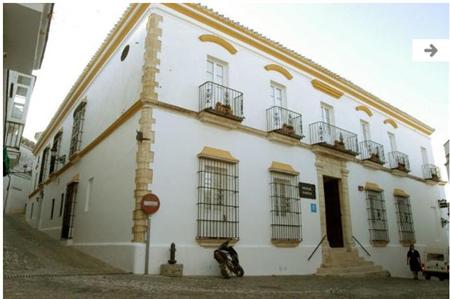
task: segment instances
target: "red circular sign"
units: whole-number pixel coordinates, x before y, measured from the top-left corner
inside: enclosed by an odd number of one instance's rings
[[[147,193],[149,194],[144,195],[141,202],[141,208],[145,214],[149,214],[147,215],[153,214],[158,211],[159,207],[160,207],[160,203],[159,199],[156,195],[152,193]]]

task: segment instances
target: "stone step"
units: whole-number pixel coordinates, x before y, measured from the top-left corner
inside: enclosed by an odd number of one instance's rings
[[[322,263],[321,267],[330,268],[334,267],[351,266],[374,266],[374,263],[370,261],[362,260],[358,260],[356,261],[352,261],[344,262],[338,261],[340,262],[326,262]]]
[[[338,267],[327,267],[319,268],[317,272],[318,274],[337,273],[361,273],[379,271],[383,271],[383,270],[380,266],[366,265],[361,265],[363,266],[358,266]]]
[[[336,263],[351,263],[355,262],[355,263],[359,262],[363,262],[365,261],[363,258],[359,257],[343,257],[339,258],[335,257],[328,257],[325,259],[325,263],[331,264]]]
[[[340,251],[333,250],[330,252],[330,256],[337,257],[359,257],[358,252],[354,251],[338,250]]]
[[[383,271],[375,270],[374,271],[356,272],[333,272],[321,273],[317,272],[316,275],[321,276],[329,276],[348,277],[390,277],[390,273],[387,271],[381,270]]]

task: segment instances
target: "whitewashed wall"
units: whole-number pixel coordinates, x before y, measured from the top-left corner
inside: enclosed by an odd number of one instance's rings
[[[398,121],[399,127],[395,130],[391,125],[382,123],[389,116],[373,108],[374,115],[370,117],[363,112],[356,111],[355,107],[365,103],[346,95],[337,100],[313,88],[310,82],[314,78],[264,54],[260,51],[252,48],[211,28],[207,28],[195,21],[182,16],[172,11],[166,12],[160,11],[164,18],[162,25],[163,29],[159,96],[161,100],[189,109],[198,111],[198,86],[206,81],[206,65],[207,57],[211,56],[228,63],[228,86],[244,93],[244,125],[266,130],[266,115],[265,110],[273,105],[270,95],[270,82],[274,81],[286,87],[287,101],[287,108],[302,113],[305,142],[309,143],[309,125],[321,119],[320,102],[333,106],[336,126],[352,132],[358,134],[358,139],[362,141],[360,119],[370,122],[371,140],[383,144],[386,156],[390,149],[388,132],[393,132],[396,136],[398,150],[408,155],[411,166],[411,174],[422,178],[422,160],[420,147],[426,147],[429,157],[429,162],[433,164],[432,152],[430,138],[404,125]],[[203,34],[215,34],[230,42],[238,51],[234,56],[217,44],[200,41],[198,37]],[[294,78],[290,81],[277,72],[269,72],[265,70],[264,66],[271,63],[275,63],[283,66],[293,74]]]
[[[275,248],[270,241],[270,220],[269,167],[272,161],[289,163],[300,172],[300,181],[317,184],[314,154],[307,149],[280,144],[246,133],[206,124],[185,116],[156,108],[154,113],[156,141],[152,148],[155,154],[153,185],[149,186],[161,199],[161,210],[152,217],[151,230],[150,273],[159,273],[159,266],[167,261],[170,242],[177,243],[177,260],[185,265],[185,274],[217,274],[218,268],[212,256],[213,250],[200,247],[196,242],[197,155],[205,145],[227,150],[240,160],[240,240],[236,246],[247,274],[255,275],[313,274],[322,261],[320,249],[309,263],[305,261],[321,238],[319,212],[311,214],[309,206],[314,200],[303,199],[301,203],[303,232],[303,240],[297,248]],[[206,81],[206,61],[208,54],[229,64],[228,86],[244,93],[244,125],[266,131],[266,109],[272,106],[270,95],[270,82],[274,81],[285,86],[287,91],[287,108],[303,114],[304,142],[309,142],[309,124],[320,120],[320,102],[334,106],[336,125],[360,135],[360,118],[370,122],[372,139],[385,145],[385,152],[389,151],[388,130],[396,134],[398,150],[409,154],[413,175],[421,176],[420,146],[426,147],[431,155],[429,138],[399,123],[398,130],[384,124],[385,115],[373,109],[375,115],[370,118],[354,109],[360,103],[346,95],[337,100],[314,89],[309,82],[312,78],[225,36],[239,50],[235,56],[217,45],[199,42],[198,35],[209,33],[222,34],[180,19],[159,4],[150,9],[163,16],[162,29],[162,46],[158,93],[161,101],[198,111],[198,86]],[[58,239],[62,217],[50,218],[51,199],[56,198],[56,208],[68,182],[76,175],[80,174],[73,242],[74,246],[126,270],[143,273],[143,245],[130,243],[131,236],[136,145],[135,138],[138,116],[136,115],[112,135],[57,179],[45,187],[40,224],[36,219],[39,208],[35,205],[31,223]],[[138,98],[143,58],[143,50],[147,12],[138,26],[126,39],[79,101],[87,96],[87,101],[82,148],[93,140]],[[401,188],[412,194],[433,199],[438,189],[407,178],[399,178],[383,172],[365,169],[356,164],[350,165],[349,184],[354,234],[368,245],[367,214],[364,195],[355,188],[367,181],[375,181],[388,192],[393,188]],[[373,259],[396,275],[404,275],[403,265],[391,264],[385,252],[397,256],[404,255],[395,238],[396,223],[391,205],[389,212],[391,242],[387,248],[373,249]],[[443,238],[429,232],[433,227],[421,228],[418,223],[432,216],[432,210],[418,199],[412,198],[418,244],[422,245]],[[72,128],[72,111],[62,125],[64,133],[61,154],[68,154]],[[265,71],[263,67],[270,63],[277,63],[285,66],[295,77],[288,81],[278,73]],[[94,181],[91,201],[86,211],[86,184],[92,176]],[[127,43],[132,47],[124,63],[119,58],[122,49]],[[29,203],[36,200],[38,193]]]
[[[29,207],[26,218],[29,223],[59,240],[61,233],[62,218],[59,214],[61,194],[65,196],[67,184],[79,175],[79,180],[75,211],[75,219],[71,244],[118,267],[132,272],[136,266],[134,262],[136,253],[142,255],[141,245],[131,243],[132,235],[132,218],[134,207],[134,180],[137,148],[135,136],[138,129],[139,112],[137,113],[85,156],[56,179],[43,188],[44,200],[40,200],[43,212],[38,212],[40,204],[35,203],[32,220]],[[146,30],[147,13],[143,15],[142,19],[124,40],[97,76],[81,96],[63,121],[61,127],[63,134],[60,155],[66,155],[66,162],[68,159],[73,121],[73,112],[83,99],[87,101],[81,146],[81,150],[96,138],[138,100],[140,92]],[[89,204],[86,203],[88,181],[93,177],[93,186]],[[119,60],[125,45],[131,46],[128,55],[124,61]],[[41,163],[35,163],[33,182],[39,173]],[[55,209],[53,219],[51,215],[52,198],[55,198]],[[51,147],[56,130],[45,145]],[[28,203],[35,202],[40,195],[36,194]],[[44,146],[36,156],[42,156]],[[46,173],[43,182],[49,177]]]
[[[416,241],[416,248],[422,253],[425,246],[440,247],[446,247],[448,243],[448,238],[446,235],[446,228],[442,228],[440,222],[441,212],[437,204],[437,200],[441,198],[440,189],[408,178],[397,177],[381,171],[374,171],[354,163],[348,163],[349,175],[349,188],[353,235],[367,248],[372,257],[368,257],[362,250],[359,250],[361,256],[368,260],[372,260],[377,264],[381,265],[394,276],[410,277],[410,273],[409,268],[406,264],[406,255],[408,248],[401,245],[399,241],[399,235],[396,211],[397,213],[393,192],[395,188],[401,188],[410,195],[410,201],[414,225]],[[366,197],[366,191],[358,191],[358,186],[364,186],[368,182],[373,182],[379,185],[383,190],[386,212],[388,222],[389,244],[385,247],[373,247],[370,242],[369,228]]]
[[[306,150],[274,143],[252,135],[211,126],[183,116],[160,111],[156,113],[156,135],[153,191],[162,197],[162,208],[152,219],[151,271],[157,274],[159,265],[167,260],[170,242],[177,243],[178,260],[185,264],[185,272],[189,274],[209,274],[217,272],[211,249],[200,248],[195,242],[196,230],[195,224],[197,192],[196,188],[197,154],[204,145],[227,149],[240,160],[240,240],[236,247],[241,255],[244,268],[250,274],[298,274],[313,273],[320,263],[320,252],[311,263],[305,262],[308,254],[320,239],[319,214],[309,213],[309,200],[302,200],[302,217],[304,239],[298,248],[285,250],[273,247],[270,242],[269,219],[261,215],[269,215],[267,206],[259,205],[261,198],[269,199],[269,188],[260,187],[269,181],[267,169],[272,159],[290,163],[300,171],[300,180],[317,184],[313,153]],[[292,68],[210,28],[206,28],[173,12],[158,11],[164,18],[162,25],[163,29],[159,96],[160,100],[198,112],[198,86],[206,81],[206,61],[208,55],[228,63],[228,86],[244,93],[244,125],[266,131],[266,109],[272,106],[270,95],[270,81],[286,86],[287,96],[287,108],[303,114],[304,141],[309,143],[309,124],[321,120],[320,103],[325,103],[334,107],[335,125],[353,132],[362,140],[360,119],[370,122],[371,139],[384,145],[387,159],[390,149],[388,132],[395,133],[398,150],[409,155],[412,175],[422,177],[422,161],[420,146],[425,147],[429,155],[429,162],[433,163],[430,138],[400,123],[397,129],[383,123],[389,116],[370,107],[374,114],[371,118],[363,112],[356,111],[355,107],[364,103],[346,95],[339,99],[335,99],[314,89],[310,83],[313,78]],[[392,188],[401,188],[414,195],[411,200],[416,226],[416,235],[419,248],[431,243],[445,244],[446,236],[442,234],[436,208],[430,208],[441,195],[440,187],[430,186],[409,178],[395,177],[388,173],[365,168],[358,164],[349,163],[349,184],[354,234],[373,252],[373,260],[397,276],[408,276],[408,268],[403,264],[405,250],[398,242],[397,221],[392,196]],[[370,246],[365,194],[357,191],[357,185],[364,185],[366,181],[375,181],[385,189],[390,229],[391,241],[386,248],[374,248]],[[211,33],[216,34],[232,43],[239,50],[235,56],[216,44],[200,42],[198,36]],[[264,71],[264,65],[274,63],[285,66],[295,77],[289,81],[278,73]],[[168,183],[177,187],[167,188]],[[181,144],[184,151],[179,150]]]
[[[195,119],[171,112],[156,110],[154,115],[157,120],[155,125],[156,141],[154,145],[155,157],[152,189],[161,199],[161,208],[152,218],[150,269],[152,273],[159,273],[159,266],[167,262],[169,245],[174,241],[177,246],[177,260],[184,265],[185,274],[205,275],[218,273],[217,264],[212,255],[214,249],[200,247],[195,239],[197,235],[197,221],[198,154],[205,145],[226,150],[239,160],[239,241],[236,246],[246,273],[250,275],[277,275],[314,273],[320,262],[321,254],[319,250],[310,262],[305,261],[321,239],[319,213],[310,213],[308,205],[316,200],[302,199],[301,203],[303,230],[303,240],[297,248],[276,248],[271,243],[271,228],[270,173],[268,169],[273,161],[288,163],[300,172],[299,180],[316,184],[315,161],[314,154],[308,150],[268,141],[264,138],[203,123]]]

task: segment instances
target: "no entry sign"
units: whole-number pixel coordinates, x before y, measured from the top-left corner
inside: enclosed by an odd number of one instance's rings
[[[149,193],[143,196],[141,203],[141,208],[145,214],[149,215],[153,214],[158,211],[159,207],[160,207],[160,203],[159,199],[156,195],[152,193]]]

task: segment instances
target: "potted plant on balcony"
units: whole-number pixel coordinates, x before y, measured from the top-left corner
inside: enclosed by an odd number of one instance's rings
[[[215,106],[215,111],[218,113],[225,115],[232,115],[232,109],[230,105],[228,104],[222,104],[221,102],[217,102]]]
[[[398,157],[397,168],[399,170],[405,172],[407,172],[406,164],[404,160],[404,158],[400,157],[399,159]]]
[[[376,163],[381,164],[383,164],[383,162],[381,161],[379,153],[378,148],[376,148],[375,151],[373,151],[369,150],[370,154],[369,160]]]
[[[339,139],[336,139],[334,144],[335,148],[341,151],[345,151],[346,150],[344,141],[342,133],[340,133]]]
[[[280,130],[282,134],[288,135],[292,135],[295,134],[295,131],[293,126],[289,124],[284,123],[281,128]]]
[[[431,171],[431,179],[434,181],[440,182],[438,181],[440,181],[439,177],[435,168],[432,168]]]
[[[218,113],[228,116],[233,115],[232,109],[229,103],[229,94],[227,93],[225,93],[224,98],[225,98],[224,103],[218,101],[215,106],[215,111]]]

